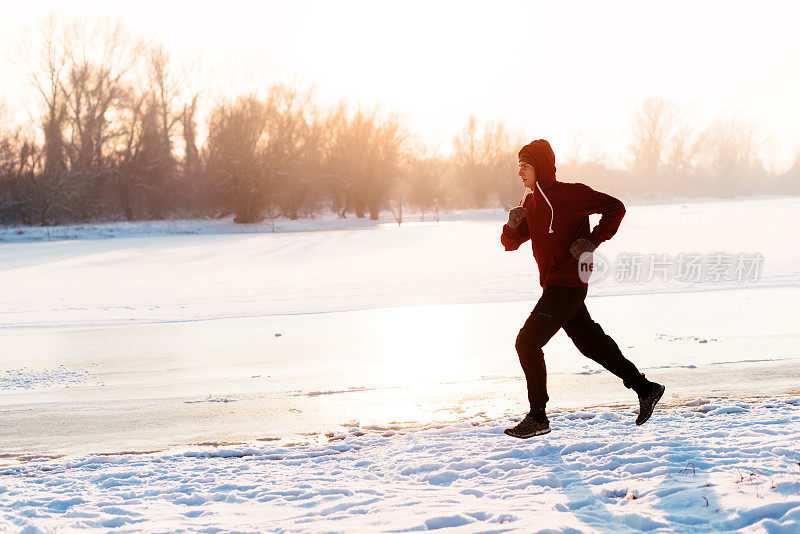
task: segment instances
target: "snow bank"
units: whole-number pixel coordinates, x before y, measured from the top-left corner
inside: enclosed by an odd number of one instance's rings
[[[236,224],[233,216],[217,219],[170,219],[160,220],[93,222],[51,226],[0,226],[0,242],[55,241],[191,234],[211,235],[222,234],[242,234],[366,228],[398,224],[392,214],[385,211],[378,220],[352,217],[343,219],[328,210],[315,217],[306,217],[293,220],[284,218],[268,219],[258,223]],[[797,197],[785,195],[754,195],[729,198],[677,197],[665,201],[642,198],[621,198],[628,207],[691,207],[700,210],[719,204],[745,205],[750,202],[793,202]],[[438,221],[505,221],[508,211],[498,208],[440,211]],[[404,225],[434,222],[434,213],[406,213],[403,218]]]
[[[0,530],[47,532],[68,529],[203,531],[354,532],[439,530],[465,532],[558,532],[733,531],[797,532],[800,527],[800,399],[769,399],[752,404],[703,397],[679,409],[657,411],[650,423],[636,428],[632,411],[551,413],[552,434],[524,442],[502,434],[510,420],[470,420],[443,427],[432,424],[421,428],[369,429],[355,425],[344,435],[331,434],[328,441],[306,446],[239,446],[172,451],[153,454],[94,456],[33,461],[0,469]]]
[[[183,219],[140,221],[120,221],[51,226],[0,226],[0,242],[56,241],[178,235],[208,235],[231,234],[278,233],[320,230],[331,230],[373,228],[382,225],[396,225],[395,219],[390,215],[385,215],[377,220],[352,218],[340,219],[333,213],[327,213],[315,218],[302,218],[295,220],[281,218],[269,219],[258,223],[240,224],[233,223],[233,217],[217,219]],[[478,210],[454,210],[440,213],[439,221],[478,220],[490,220],[503,221],[507,216],[507,211],[500,209],[482,209]],[[433,216],[429,212],[425,218],[418,215],[404,216],[404,224],[411,225],[433,221]]]

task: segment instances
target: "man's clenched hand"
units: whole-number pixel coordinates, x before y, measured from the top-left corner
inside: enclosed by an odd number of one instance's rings
[[[514,208],[509,212],[508,225],[511,228],[516,228],[526,216],[526,208],[519,206]]]
[[[584,238],[582,238],[577,240],[571,245],[570,249],[570,253],[577,259],[579,259],[581,254],[585,252],[593,252],[597,248],[592,242]]]

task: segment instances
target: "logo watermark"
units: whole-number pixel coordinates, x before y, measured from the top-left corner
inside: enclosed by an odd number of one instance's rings
[[[604,279],[608,276],[610,269],[610,264],[603,255],[598,253],[585,252],[580,255],[578,261],[579,277],[582,282],[587,283],[596,283]]]
[[[649,282],[654,280],[703,283],[704,282],[751,282],[758,281],[761,275],[764,259],[762,253],[734,253],[718,252],[708,253],[684,252],[674,255],[663,253],[619,253],[611,263],[603,254],[584,252],[578,260],[579,278],[585,283],[596,284],[610,277],[619,282]]]

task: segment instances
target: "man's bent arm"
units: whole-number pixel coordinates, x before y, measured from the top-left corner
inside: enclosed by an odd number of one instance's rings
[[[506,223],[503,227],[501,238],[501,242],[506,251],[511,251],[516,250],[525,242],[530,239],[529,231],[526,219],[523,219],[517,227],[512,228]]]
[[[601,219],[587,237],[594,245],[598,246],[615,235],[626,212],[624,205],[620,200],[605,193],[599,192],[584,184],[576,184],[578,187],[576,193],[576,203],[581,211],[587,214],[601,214]]]

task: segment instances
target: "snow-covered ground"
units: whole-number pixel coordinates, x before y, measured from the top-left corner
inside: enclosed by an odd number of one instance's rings
[[[543,438],[524,442],[503,436],[502,429],[514,421],[475,418],[452,425],[431,425],[410,429],[396,425],[366,428],[354,422],[348,431],[330,436],[327,443],[295,447],[250,446],[203,448],[137,455],[104,455],[52,460],[43,459],[0,470],[0,530],[32,532],[94,528],[99,530],[197,532],[404,532],[426,530],[469,532],[746,532],[793,533],[800,531],[800,398],[751,403],[700,399],[683,408],[658,412],[656,421],[639,429],[631,424],[635,414],[628,410],[551,413],[552,433]]]
[[[0,229],[0,306],[0,530],[59,531],[75,528],[163,531],[398,531],[452,528],[458,531],[737,531],[798,532],[800,517],[799,419],[798,410],[800,255],[790,236],[800,221],[799,197],[631,206],[617,236],[597,251],[612,262],[633,255],[761,255],[759,276],[743,280],[646,277],[633,281],[610,276],[590,286],[587,307],[645,374],[669,386],[662,407],[644,428],[632,425],[635,398],[612,376],[583,358],[561,332],[547,346],[553,433],[527,443],[504,436],[501,430],[524,411],[524,385],[513,348],[514,337],[540,292],[529,246],[507,254],[498,243],[502,212],[443,214],[441,222],[302,221],[241,228],[224,221],[123,224],[50,229],[50,242],[41,229]]]
[[[0,242],[20,242],[101,239],[148,236],[242,234],[298,232],[316,230],[332,230],[374,228],[380,225],[397,224],[395,218],[391,213],[384,211],[379,219],[373,220],[366,218],[339,218],[334,212],[325,212],[314,218],[306,217],[293,220],[285,218],[267,218],[259,223],[241,224],[234,223],[232,215],[218,219],[186,219],[101,222],[53,226],[0,226]],[[439,221],[473,220],[495,220],[505,212],[500,209],[483,209],[481,210],[460,210],[442,211],[439,215]],[[407,223],[431,222],[435,219],[434,214],[429,212],[424,214],[417,213],[404,215],[403,220]]]

